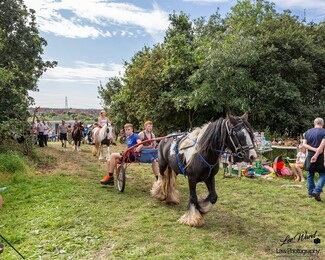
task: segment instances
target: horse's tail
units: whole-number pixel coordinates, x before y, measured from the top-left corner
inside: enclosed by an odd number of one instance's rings
[[[162,201],[166,200],[167,203],[178,204],[180,200],[179,199],[179,193],[177,189],[176,188],[176,173],[167,167],[164,173],[164,175],[160,175],[158,181],[154,183],[152,188],[151,191],[152,196]]]
[[[92,152],[93,156],[98,156],[99,151],[99,147],[100,145],[98,141],[96,139],[95,144],[93,147]]]

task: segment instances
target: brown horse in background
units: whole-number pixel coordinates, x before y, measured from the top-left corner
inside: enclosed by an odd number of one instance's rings
[[[83,138],[83,131],[85,130],[84,127],[81,122],[78,122],[77,126],[75,126],[72,132],[72,138],[74,142],[74,150],[76,151],[80,151],[81,142]]]

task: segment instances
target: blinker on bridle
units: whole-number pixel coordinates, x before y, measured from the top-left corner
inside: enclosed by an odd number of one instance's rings
[[[233,125],[230,129],[229,126],[226,122],[227,133],[228,131],[229,138],[232,144],[235,149],[235,156],[241,159],[243,159],[247,151],[254,149],[255,149],[255,146],[253,141],[252,145],[247,145],[243,146],[240,141],[240,138],[244,136],[243,129],[246,129],[247,132],[250,133],[250,129],[248,129],[244,122],[240,118],[240,122],[234,126]],[[239,127],[237,126],[241,126],[241,128],[237,131],[235,131],[235,128]],[[228,122],[230,121],[228,120],[227,120]],[[237,144],[237,145],[235,144],[236,142]]]

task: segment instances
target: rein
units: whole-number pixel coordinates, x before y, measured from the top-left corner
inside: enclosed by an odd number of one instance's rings
[[[199,155],[201,160],[209,167],[209,173],[207,178],[206,178],[207,180],[210,176],[212,169],[219,163],[218,159],[214,165],[210,164],[209,164],[202,154],[198,151],[196,147],[195,148]]]

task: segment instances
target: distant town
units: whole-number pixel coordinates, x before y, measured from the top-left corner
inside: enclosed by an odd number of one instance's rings
[[[100,113],[101,109],[91,109],[73,108],[51,108],[39,107],[36,112],[40,114],[43,113],[49,114],[54,113],[57,115],[61,115],[69,113],[72,114],[76,114],[95,115],[99,115],[99,111]],[[36,108],[34,107],[29,107],[28,110],[32,116]]]
[[[29,122],[36,122],[36,120],[47,121],[51,128],[57,128],[61,120],[65,120],[68,124],[73,122],[75,117],[78,117],[78,120],[84,124],[91,124],[97,121],[101,109],[92,109],[70,108],[57,108],[35,107],[28,107],[28,111],[30,114]]]

